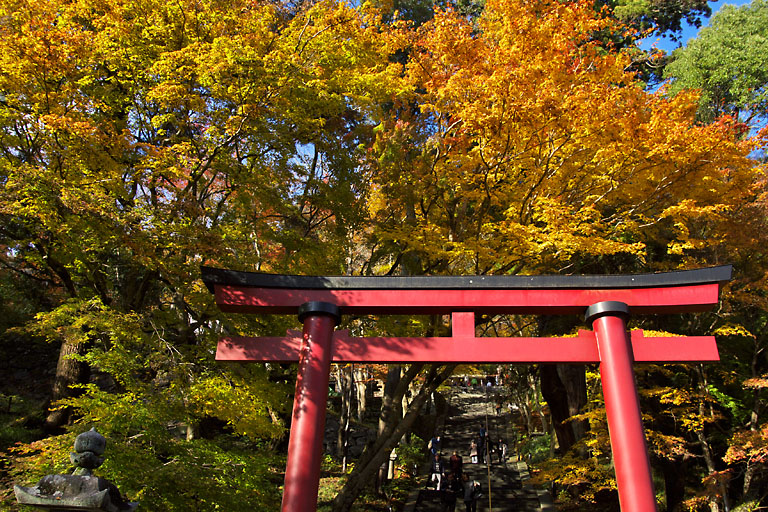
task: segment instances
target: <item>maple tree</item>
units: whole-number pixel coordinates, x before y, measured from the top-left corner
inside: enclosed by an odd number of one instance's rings
[[[25,330],[62,346],[48,429],[55,431],[75,418],[74,431],[96,424],[114,448],[103,471],[149,508],[176,510],[275,506],[273,452],[263,449],[265,441],[283,438],[290,385],[270,381],[280,369],[220,367],[210,357],[218,334],[225,330],[284,328],[284,319],[267,325],[246,319],[221,317],[199,278],[200,264],[278,271],[337,273],[349,256],[349,235],[364,212],[360,199],[363,180],[356,171],[359,144],[371,133],[367,115],[381,97],[391,74],[398,72],[386,60],[374,15],[331,1],[299,8],[252,2],[204,2],[110,1],[43,2],[10,0],[0,3],[0,242],[3,271],[56,286],[62,296],[47,308],[41,308]],[[24,481],[34,481],[48,467],[39,461],[58,455],[65,461],[69,432],[14,452],[15,467]],[[35,465],[23,462],[36,448]],[[183,492],[173,478],[186,481]]]
[[[611,21],[591,16],[590,7],[581,4],[543,5],[537,7],[488,5],[481,21],[481,34],[472,35],[472,27],[450,12],[441,13],[421,34],[413,60],[408,66],[411,80],[427,92],[417,98],[423,115],[411,118],[405,109],[399,118],[385,121],[379,134],[380,156],[375,175],[377,188],[371,205],[379,220],[378,240],[395,242],[423,257],[426,270],[501,272],[578,270],[579,261],[623,254],[630,265],[654,263],[646,247],[659,231],[690,213],[713,211],[726,201],[739,201],[742,185],[751,181],[751,164],[726,126],[694,126],[690,118],[691,96],[669,98],[645,93],[624,70],[628,62],[622,55],[608,52],[590,37]],[[712,187],[691,189],[688,184],[695,180],[707,182]]]
[[[595,34],[622,30],[612,18],[599,16],[588,2],[488,2],[476,26],[448,8],[414,34],[407,77],[413,85],[413,99],[398,104],[378,129],[371,210],[377,222],[372,240],[382,249],[381,265],[419,265],[415,273],[604,273],[683,268],[729,261],[735,247],[744,241],[745,230],[736,227],[761,186],[759,168],[747,157],[755,142],[743,140],[738,125],[726,119],[705,126],[695,123],[696,94],[688,92],[673,97],[645,91],[631,70],[631,53],[621,51]],[[565,393],[544,393],[560,431],[560,447],[578,449],[586,432],[579,421],[564,422],[587,404],[583,371],[570,376],[542,374],[542,391],[557,378],[565,379],[555,387]],[[714,454],[709,428],[687,430],[691,445]],[[667,330],[711,330],[702,324],[682,326],[671,323],[660,326]],[[566,333],[578,325],[565,323],[539,327]],[[687,382],[702,396],[702,378],[692,373]],[[691,414],[701,416],[696,399],[690,399]],[[704,469],[704,476],[717,472],[714,462]]]
[[[724,201],[737,203],[752,178],[751,164],[727,127],[693,125],[691,95],[671,98],[645,93],[626,70],[630,60],[591,36],[615,22],[597,16],[587,3],[545,3],[513,5],[488,3],[479,23],[479,32],[453,12],[442,12],[420,32],[408,70],[415,87],[425,91],[418,96],[419,114],[404,106],[378,131],[378,156],[371,207],[377,218],[376,244],[395,247],[405,255],[416,254],[423,263],[420,271],[431,273],[502,273],[617,272],[647,268],[675,268],[666,251],[681,253],[705,241],[695,240],[686,226],[694,218],[715,214]],[[712,187],[691,189],[690,182],[705,182]]]

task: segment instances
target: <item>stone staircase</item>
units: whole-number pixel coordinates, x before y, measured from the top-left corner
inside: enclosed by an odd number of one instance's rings
[[[442,437],[442,448],[443,456],[446,461],[455,450],[462,457],[464,472],[468,474],[471,480],[477,480],[482,484],[483,496],[478,502],[477,511],[548,511],[555,511],[550,494],[545,490],[535,488],[527,483],[530,476],[528,466],[524,461],[518,460],[517,454],[510,452],[513,446],[511,429],[512,423],[508,412],[497,415],[489,398],[484,391],[454,388],[448,413],[439,432]],[[469,447],[472,439],[477,436],[481,426],[486,426],[492,440],[504,439],[510,447],[507,460],[502,463],[493,458],[492,464],[471,464],[469,456]],[[427,512],[443,510],[442,492],[431,489],[420,489],[412,493],[404,509],[405,512]],[[455,511],[464,512],[464,501],[459,497]]]

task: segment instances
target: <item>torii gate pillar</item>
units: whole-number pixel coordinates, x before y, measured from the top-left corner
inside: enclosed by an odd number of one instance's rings
[[[316,509],[321,461],[331,359],[333,331],[340,320],[339,308],[330,303],[314,301],[303,304],[299,309],[299,320],[303,322],[303,330],[292,418],[291,434],[289,440],[283,499],[281,511],[310,511]]]
[[[595,332],[600,359],[600,369],[605,406],[615,468],[621,511],[654,512],[656,507],[651,471],[644,434],[638,395],[634,380],[632,346],[627,332],[626,321],[629,315],[629,308],[624,302],[604,301],[590,306],[585,315],[586,322],[592,325]]]

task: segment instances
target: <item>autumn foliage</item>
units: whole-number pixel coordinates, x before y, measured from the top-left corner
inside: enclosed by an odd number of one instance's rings
[[[626,268],[675,268],[668,255],[681,256],[705,243],[690,223],[720,218],[731,205],[742,203],[755,178],[742,144],[727,125],[697,126],[691,118],[694,96],[650,94],[634,81],[629,58],[594,36],[602,30],[620,30],[611,19],[598,17],[589,3],[489,2],[477,29],[453,11],[440,12],[416,34],[408,75],[417,94],[418,113],[398,112],[395,119],[387,120],[378,137],[381,155],[375,176],[379,187],[374,193],[384,236],[420,252],[443,272],[556,272],[587,266],[601,257],[623,254]],[[660,243],[667,246],[660,256],[649,248]],[[715,245],[720,234],[705,241]]]
[[[104,0],[0,0],[0,291],[13,298],[6,335],[46,338],[72,355],[60,360],[54,408],[44,419],[52,435],[7,451],[9,473],[28,483],[54,468],[75,432],[96,425],[115,446],[114,462],[103,470],[144,507],[160,510],[274,509],[278,500],[279,471],[293,370],[260,366],[222,367],[211,360],[215,340],[224,332],[276,334],[294,320],[222,316],[199,279],[199,265],[299,274],[506,274],[647,272],[733,263],[736,271],[718,312],[692,317],[636,318],[633,326],[683,334],[717,334],[721,342],[722,366],[640,367],[638,374],[653,465],[667,510],[726,509],[737,503],[760,503],[766,493],[766,431],[762,395],[768,373],[765,357],[766,289],[765,169],[753,153],[766,145],[739,118],[726,115],[706,124],[697,121],[698,92],[647,91],[638,78],[631,44],[636,28],[621,24],[601,2],[488,0],[477,17],[447,3],[421,24],[384,2],[353,6],[331,0],[315,2]],[[590,399],[575,419],[589,426],[588,433],[540,474],[556,483],[564,503],[589,505],[616,497],[597,373],[581,372]],[[578,320],[555,326],[488,317],[510,335],[574,330]],[[426,368],[418,379],[436,387],[441,371]],[[440,331],[439,320],[409,325],[413,330]],[[28,287],[41,290],[47,301],[21,293]],[[364,319],[352,327],[369,329]]]

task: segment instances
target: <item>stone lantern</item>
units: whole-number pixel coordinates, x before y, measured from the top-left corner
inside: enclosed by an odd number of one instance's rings
[[[94,429],[78,435],[73,446],[75,451],[70,454],[70,460],[77,467],[72,475],[46,475],[33,487],[24,487],[13,485],[17,501],[21,504],[58,512],[73,511],[102,512],[124,512],[136,510],[138,503],[125,502],[116,486],[105,479],[93,475],[92,470],[100,466],[104,460],[103,455],[107,440]]]

